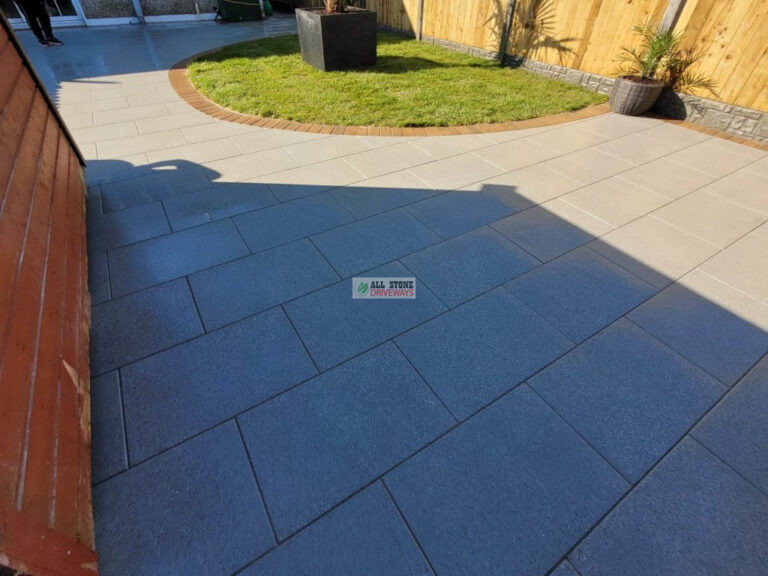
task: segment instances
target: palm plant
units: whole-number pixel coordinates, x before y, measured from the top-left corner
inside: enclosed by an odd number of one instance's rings
[[[697,89],[704,89],[714,93],[716,84],[711,78],[701,72],[697,72],[691,69],[705,54],[702,50],[686,50],[681,48],[684,32],[663,31],[647,22],[632,28],[640,39],[637,47],[623,48],[617,59],[620,64],[619,75],[638,77],[643,80],[657,80],[663,82],[666,87],[675,91],[690,92]]]
[[[345,7],[346,5],[345,0],[323,0],[325,6],[326,12],[331,13],[341,13],[345,11]]]

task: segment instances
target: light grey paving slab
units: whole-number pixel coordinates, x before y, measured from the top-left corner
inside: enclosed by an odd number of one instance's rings
[[[286,151],[298,161],[302,165],[318,163],[360,152],[371,150],[371,146],[363,140],[359,138],[348,136],[331,136],[318,139],[316,138],[295,144],[286,147]]]
[[[728,146],[726,141],[717,138],[713,138],[667,156],[668,159],[686,166],[700,170],[715,177],[721,177],[733,172],[750,164],[759,157],[754,149],[738,145]]]
[[[150,166],[143,166],[136,169],[129,163],[118,160],[100,162],[109,162],[104,168],[109,171],[117,170],[127,175],[137,176],[106,183],[101,185],[104,211],[109,212],[129,208],[179,195],[197,191],[210,187],[209,175],[203,167],[184,161],[154,164]]]
[[[725,387],[699,368],[627,320],[622,319],[579,346],[529,380],[528,384],[630,482],[637,482],[726,391]]]
[[[313,242],[342,278],[346,278],[416,251],[439,242],[439,237],[408,212],[399,209],[355,222],[312,236]]]
[[[91,453],[92,483],[96,484],[127,469],[128,465],[121,393],[118,371],[114,371],[92,379],[90,389],[91,415]]]
[[[682,148],[691,146],[713,138],[711,136],[698,131],[685,128],[680,126],[676,126],[667,122],[661,121],[658,124],[643,132],[644,135],[653,138],[674,144]]]
[[[352,166],[368,178],[402,170],[407,168],[434,161],[435,157],[421,150],[408,142],[395,144],[370,151],[348,156],[345,160]]]
[[[710,576],[737,573],[744,576],[764,575],[768,564],[768,499],[694,440],[686,439],[581,543],[571,555],[569,559],[582,576],[646,576],[650,574],[695,574]]]
[[[588,246],[657,287],[663,287],[679,278],[719,251],[717,247],[673,226],[651,216],[645,216],[592,242]]]
[[[109,253],[110,277],[113,296],[119,296],[133,292],[219,264],[248,255],[249,252],[232,221],[226,220],[199,226],[114,250]]]
[[[151,356],[122,368],[123,394],[131,460],[133,465],[146,459],[254,406],[317,374],[314,366],[283,312],[277,308]]]
[[[128,155],[163,149],[186,144],[186,140],[180,130],[175,129],[149,134],[144,134],[97,141],[96,145],[99,158],[117,158]]]
[[[549,168],[584,184],[591,184],[618,174],[632,168],[633,164],[608,155],[595,149],[589,149],[581,150],[544,162],[542,166]]]
[[[287,202],[235,217],[234,221],[251,251],[256,252],[273,247],[352,222],[354,218],[333,196],[330,191]]]
[[[231,136],[233,141],[244,155],[255,152],[277,148],[297,143],[318,140],[324,140],[329,137],[323,135],[287,130],[252,130],[236,135]]]
[[[170,233],[170,228],[161,203],[156,202],[111,213],[89,215],[87,219],[88,252],[93,254]]]
[[[235,424],[229,422],[97,486],[93,492],[94,516],[99,552],[99,572],[105,576],[122,576],[126,574],[192,574],[205,564],[207,571],[219,574],[230,574],[275,545],[268,519],[244,448]]]
[[[333,190],[333,196],[351,213],[358,219],[364,218],[430,197],[438,192],[410,172],[406,170],[366,180],[353,185],[343,187]]]
[[[719,198],[702,190],[693,193],[655,211],[653,216],[720,247],[724,248],[757,227],[768,219],[768,215],[764,215]]]
[[[309,195],[318,193],[328,189],[346,185],[363,180],[363,176],[342,159],[335,159],[272,174],[262,179],[267,184],[278,199],[283,202]]]
[[[757,212],[768,218],[768,175],[764,176],[746,169],[742,169],[716,181],[702,189],[726,200],[730,201]]]
[[[568,350],[572,345],[565,337],[503,288],[497,288],[448,312],[396,338],[399,347],[457,418],[464,419],[517,385]]]
[[[222,139],[165,148],[147,153],[148,160],[151,162],[158,162],[180,160],[196,163],[203,163],[241,155],[241,153],[231,140],[226,138]]]
[[[585,233],[598,237],[602,236],[615,229],[615,227],[601,219],[584,211],[560,198],[556,198],[541,205],[541,208],[546,210],[555,216],[563,220],[563,222],[573,226]]]
[[[308,238],[193,274],[188,278],[206,329],[211,330],[303,295],[338,281],[339,277]]]
[[[609,465],[600,457],[530,389],[523,385],[407,461],[385,477],[385,483],[436,572],[445,576],[497,576],[513,574],[531,576],[545,574],[581,536],[626,490],[627,486]]]
[[[669,346],[699,365],[728,385],[734,384],[768,349],[768,307],[699,270],[694,270],[679,282],[671,286],[633,312],[630,318]]]
[[[113,139],[127,138],[138,134],[135,124],[130,120],[125,122],[117,123],[104,126],[96,126],[73,129],[72,133],[78,144],[82,144],[95,143]],[[132,153],[126,151],[126,155]]]
[[[195,110],[185,111],[181,113],[177,113],[165,106],[171,112],[170,116],[151,118],[153,119],[140,119],[135,122],[138,130],[140,134],[150,133],[178,128],[208,124],[213,124],[216,120],[209,116]],[[129,97],[129,100],[136,97]]]
[[[683,147],[674,143],[649,136],[644,131],[619,138],[613,139],[608,142],[595,146],[594,149],[631,163],[637,165],[643,164],[667,155],[678,150]]]
[[[537,260],[507,240],[495,230],[485,227],[422,250],[401,259],[402,263],[423,282],[449,307],[453,307],[475,296],[526,272],[539,264]]]
[[[700,442],[759,489],[768,495],[768,453],[764,448],[768,443],[768,424],[764,415],[768,412],[768,357],[764,357],[710,413],[705,416],[692,432],[692,436]]]
[[[477,155],[506,170],[516,170],[560,155],[561,152],[549,146],[535,142],[529,138],[523,138],[499,144],[477,151]]]
[[[194,126],[182,127],[181,129],[186,141],[191,144],[192,143],[203,142],[226,137],[234,136],[245,133],[252,133],[256,131],[253,127],[237,123],[222,121],[215,121],[217,122]],[[184,103],[184,110],[191,110],[188,104]]]
[[[472,183],[481,181],[501,173],[503,169],[481,158],[477,154],[469,153],[410,168],[412,173],[436,189],[445,190],[451,190],[463,187]]]
[[[167,216],[174,231],[255,210],[276,204],[278,201],[266,185],[261,183],[244,183],[225,183],[203,190],[168,199],[163,202]]]
[[[546,131],[531,137],[530,140],[536,143],[544,145],[554,149],[563,154],[590,147],[605,141],[607,139],[595,133],[582,128],[577,124],[573,124]]]
[[[701,269],[736,289],[741,291],[768,306],[768,257],[768,239],[755,234],[750,234],[741,239],[702,265]]]
[[[92,374],[99,375],[201,334],[203,329],[186,281],[178,280],[121,298],[115,299],[93,307],[91,313],[90,357]]]
[[[130,107],[108,111],[93,112],[93,117],[94,125],[102,125],[135,120],[140,119],[144,119],[170,115],[169,110],[161,103],[159,104],[150,104]]]
[[[570,223],[543,207],[537,206],[493,223],[492,227],[543,262],[549,261],[594,239],[593,235]]]
[[[489,191],[499,196],[520,209],[528,208],[555,198],[583,186],[580,182],[562,174],[537,165],[506,173],[473,185],[464,189]]]
[[[712,182],[715,177],[695,169],[671,161],[666,158],[662,158],[619,174],[617,177],[628,182],[641,186],[672,199],[679,198]]]
[[[661,207],[670,202],[669,198],[623,180],[613,177],[590,185],[561,196],[562,200],[616,227],[622,226]]]
[[[252,410],[238,418],[248,450],[279,538],[284,538],[373,480],[455,424],[446,410],[393,344],[387,343],[340,366]]]
[[[299,165],[289,154],[282,149],[272,149],[215,161],[204,164],[205,168],[210,171],[210,181],[235,182],[254,179],[268,174],[298,167]]]
[[[617,139],[638,132],[645,131],[654,126],[664,125],[661,121],[649,118],[626,116],[613,113],[608,113],[592,118],[587,119],[578,123],[578,127],[582,130],[592,132],[606,139]]]
[[[484,135],[475,135],[442,136],[427,138],[414,141],[413,145],[419,148],[437,158],[445,158],[462,154],[485,147],[491,146],[492,142],[487,139]]]
[[[387,493],[380,483],[376,483],[359,493],[245,570],[238,576],[290,576],[315,574],[332,574],[336,576],[357,576],[363,574],[367,576],[433,576],[432,572]]]
[[[507,283],[505,287],[574,342],[580,342],[606,326],[654,294],[657,289],[586,247],[581,247],[564,256],[537,268]]]
[[[371,348],[443,312],[445,308],[424,285],[417,285],[417,299],[393,300],[352,299],[352,280],[346,280],[288,303],[284,307],[294,326],[320,369],[324,370]],[[404,266],[396,262],[372,270],[368,273],[373,277],[407,277],[412,276]]]

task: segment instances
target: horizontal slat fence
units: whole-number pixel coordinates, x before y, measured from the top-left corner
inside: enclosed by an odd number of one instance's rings
[[[617,73],[616,57],[622,47],[631,45],[633,41],[632,26],[648,21],[660,23],[670,0],[518,0],[514,28],[508,51],[538,61],[608,76]],[[686,33],[683,47],[701,49],[704,54],[696,69],[714,79],[717,84],[717,98],[725,102],[768,112],[768,0],[688,0],[675,29]],[[507,0],[424,0],[423,35],[490,51],[498,50]],[[415,34],[417,26],[419,0],[364,0],[367,7],[378,11],[380,24]],[[528,19],[535,3],[543,17],[534,32],[521,21]],[[700,93],[709,98],[713,94]]]

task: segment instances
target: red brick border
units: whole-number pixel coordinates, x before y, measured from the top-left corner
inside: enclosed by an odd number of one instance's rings
[[[232,122],[268,128],[327,134],[369,136],[430,136],[478,134],[527,129],[549,126],[590,118],[610,112],[609,103],[598,104],[586,107],[580,110],[525,120],[444,127],[393,127],[329,125],[313,123],[303,123],[240,113],[221,106],[210,100],[198,91],[188,78],[187,68],[190,63],[201,56],[219,50],[215,48],[186,58],[175,64],[169,71],[169,79],[172,86],[182,99],[197,110],[215,118]],[[768,145],[685,121],[664,117],[657,114],[646,114],[655,118],[716,137],[762,150],[768,152]]]
[[[543,127],[589,118],[607,113],[609,109],[607,104],[599,104],[586,107],[580,110],[525,120],[446,127],[394,127],[329,125],[313,123],[303,123],[239,113],[221,106],[208,99],[197,90],[188,78],[187,68],[190,63],[199,57],[213,51],[207,51],[184,59],[173,66],[169,72],[169,80],[176,92],[183,100],[196,109],[215,118],[232,122],[269,128],[327,134],[369,136],[429,136],[478,134]]]

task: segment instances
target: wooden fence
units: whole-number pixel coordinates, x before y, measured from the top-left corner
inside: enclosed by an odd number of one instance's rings
[[[83,161],[4,18],[0,13],[0,266],[0,477],[0,574],[22,573],[37,576],[94,576],[97,572],[91,511],[88,336],[90,307],[87,285]]]
[[[633,43],[631,26],[648,21],[659,24],[670,0],[517,0],[514,20],[508,51],[535,60],[608,76],[617,72],[616,56],[622,47]],[[719,100],[768,112],[768,0],[687,0],[675,30],[685,32],[684,47],[703,51],[704,55],[695,69],[715,79]],[[491,51],[499,49],[507,0],[366,0],[366,6],[379,12],[379,24],[417,34],[419,5],[423,5],[423,35]],[[529,25],[534,11],[539,15],[536,26]]]

